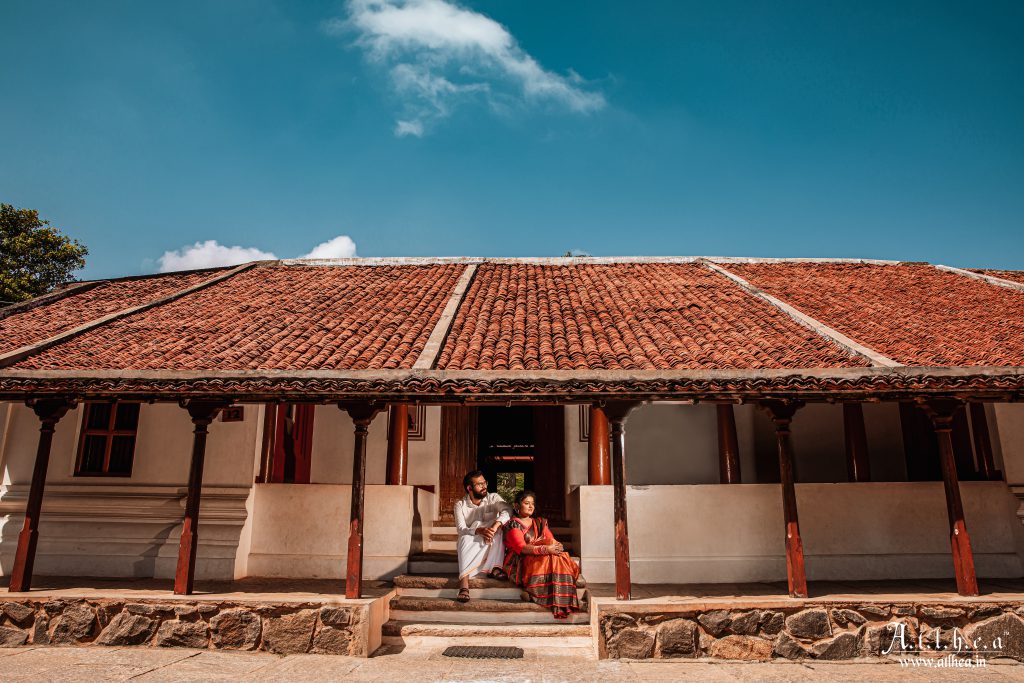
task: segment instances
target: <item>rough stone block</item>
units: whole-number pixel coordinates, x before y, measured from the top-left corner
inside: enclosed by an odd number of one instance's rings
[[[857,608],[857,611],[868,616],[869,618],[882,619],[887,619],[890,614],[890,609],[887,607],[876,605],[862,605]]]
[[[320,608],[320,619],[323,624],[336,627],[341,626],[348,626],[351,622],[352,610],[346,607],[332,606],[324,606]]]
[[[831,635],[831,628],[827,612],[823,609],[808,609],[789,616],[785,621],[785,627],[791,636],[802,639],[817,640]]]
[[[105,628],[116,615],[123,611],[124,603],[119,601],[102,603],[96,606],[96,615],[100,629]]]
[[[174,614],[180,619],[195,619],[199,618],[199,611],[197,607],[193,605],[178,605],[174,607]]]
[[[157,631],[156,640],[156,645],[162,647],[180,647],[198,649],[208,648],[210,637],[210,632],[206,623],[201,621],[178,621],[170,620],[162,623]]]
[[[775,642],[773,650],[776,655],[788,659],[801,659],[806,657],[810,654],[805,647],[786,633],[782,632]]]
[[[636,627],[637,624],[636,619],[629,615],[623,614],[613,614],[601,618],[601,627],[605,640],[607,641],[614,637],[618,632],[624,629]]]
[[[993,616],[997,616],[1003,613],[1003,609],[998,605],[984,605],[970,609],[968,619],[977,620],[988,618]]]
[[[263,645],[266,650],[278,654],[298,654],[308,652],[310,647],[317,618],[317,610],[302,610],[296,613],[266,619],[263,632]]]
[[[606,646],[610,658],[645,659],[652,657],[655,645],[655,637],[650,632],[634,628],[626,628],[621,630],[613,637],[607,641]]]
[[[917,646],[918,634],[916,623],[908,619],[903,619],[882,624],[862,626],[858,632],[863,644],[862,651],[869,656],[882,656],[894,655],[916,651]]]
[[[741,635],[754,635],[758,632],[761,619],[761,613],[757,610],[752,610],[744,612],[733,614],[729,623],[728,630],[734,634]]]
[[[734,660],[763,661],[770,659],[773,651],[773,641],[757,637],[731,635],[716,640],[711,643],[708,654],[714,658]]]
[[[818,642],[812,646],[811,651],[816,658],[824,660],[843,660],[857,657],[860,647],[860,639],[857,634],[850,632],[844,632],[830,639]]]
[[[979,652],[990,658],[999,657],[1008,657],[1020,661],[1024,661],[1024,621],[1019,617],[1007,613],[966,627],[963,632]]]
[[[256,615],[244,609],[230,609],[214,616],[210,621],[213,643],[215,647],[225,649],[254,650],[259,644],[262,631],[261,619]]]
[[[688,657],[695,657],[699,652],[699,639],[697,623],[687,619],[673,619],[659,624],[656,632],[657,650],[657,656],[665,658]]]
[[[43,613],[36,616],[32,629],[32,643],[38,645],[50,645],[50,638],[48,630],[49,624],[49,618]]]
[[[314,637],[312,643],[311,652],[317,654],[347,655],[350,654],[350,644],[352,640],[351,633],[345,629],[328,626],[323,626]]]
[[[60,600],[62,609],[51,621],[50,643],[54,645],[73,645],[79,642],[91,639],[95,635],[96,619],[94,612],[86,603],[79,603],[68,605]]]
[[[18,628],[4,626],[0,626],[0,647],[15,647],[23,645],[28,641],[28,633]]]
[[[785,623],[785,613],[774,611],[763,611],[761,617],[761,622],[760,626],[763,633],[770,635],[774,635],[778,634],[783,630]]]
[[[157,622],[145,616],[125,612],[121,612],[113,618],[100,634],[96,641],[98,645],[114,646],[139,645],[147,643],[152,639],[157,627]]]
[[[830,611],[833,620],[837,625],[842,626],[852,625],[857,626],[864,624],[866,621],[865,617],[853,610],[847,609],[834,609]]]
[[[965,616],[965,610],[958,608],[944,607],[924,606],[920,608],[920,613],[923,618],[927,619],[929,623],[946,622],[956,620]]]
[[[43,608],[46,613],[52,617],[63,612],[67,605],[67,602],[63,600],[51,600],[43,603]]]
[[[2,606],[2,612],[13,622],[19,625],[25,625],[34,620],[35,609],[28,605],[16,602],[4,602]]]
[[[698,621],[703,628],[709,633],[716,636],[722,635],[729,626],[731,619],[730,613],[725,610],[714,610],[702,614],[698,617]]]

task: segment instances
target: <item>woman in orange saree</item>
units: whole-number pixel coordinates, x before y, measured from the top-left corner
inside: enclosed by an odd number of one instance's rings
[[[545,519],[534,517],[535,506],[535,494],[530,491],[522,491],[515,496],[516,515],[506,524],[505,539],[506,551],[504,569],[512,582],[524,589],[524,598],[551,609],[556,619],[563,619],[572,613],[581,611],[575,588],[583,585],[579,567],[552,534]]]

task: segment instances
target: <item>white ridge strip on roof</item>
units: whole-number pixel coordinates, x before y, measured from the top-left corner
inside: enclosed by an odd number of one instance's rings
[[[723,263],[850,263],[874,265],[899,265],[901,261],[893,261],[851,258],[774,258],[742,257],[668,256],[635,256],[601,257],[588,256],[584,257],[359,257],[332,259],[284,259],[279,262],[283,266],[312,267],[378,266],[423,266],[453,264],[540,265],[559,266],[637,264],[691,264],[703,261]]]
[[[456,284],[444,309],[429,337],[421,353],[413,366],[413,369],[432,369],[450,332],[456,314],[467,291],[477,269],[477,264],[468,264]]]
[[[970,278],[980,280],[995,285],[1019,291],[1024,291],[1024,284],[984,274],[972,272],[963,269],[938,264],[934,267],[940,270],[962,275]]]
[[[714,263],[704,261],[703,265],[729,279],[753,295],[758,297],[784,312],[798,322],[831,341],[851,352],[866,358],[875,366],[897,368],[903,365],[853,340],[834,329],[807,315],[790,305],[758,288],[740,276],[736,275]]]
[[[237,267],[224,273],[208,279],[187,288],[155,300],[106,315],[73,328],[41,341],[26,345],[12,351],[0,355],[0,369],[8,367],[30,356],[38,353],[74,337],[99,327],[107,323],[171,302],[188,294],[205,288],[227,279],[240,272],[256,267],[262,262],[250,262]]]

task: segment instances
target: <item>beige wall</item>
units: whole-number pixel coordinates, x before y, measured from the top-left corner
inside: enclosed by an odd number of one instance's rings
[[[254,487],[251,524],[251,544],[246,563],[245,575],[267,577],[343,578],[346,572],[348,532],[351,506],[351,486],[318,484],[302,485],[280,484],[259,484]],[[411,487],[372,485],[365,488],[364,579],[390,578],[405,571],[409,554],[415,543],[414,532],[415,489]]]
[[[311,469],[311,482],[329,484],[351,484],[354,441],[353,423],[349,417],[334,404],[317,406],[314,422],[313,447]],[[426,408],[426,441],[409,441],[409,460],[408,483],[412,485],[436,486],[438,482],[438,455],[440,428],[440,407],[431,406]],[[368,437],[366,481],[370,484],[384,484],[386,480],[387,436],[387,412],[380,412],[370,425]]]
[[[74,477],[82,407],[70,412],[58,423],[52,446],[40,526],[40,535],[35,572],[49,574],[173,577],[186,492],[193,428],[186,411],[175,404],[164,403],[141,406],[132,477]],[[227,423],[216,420],[210,425],[205,464],[197,572],[198,578],[232,578],[239,535],[246,517],[245,504],[251,484],[260,431],[260,406],[248,405],[243,422]],[[0,488],[0,571],[8,571],[23,518],[39,434],[39,422],[31,410],[22,404],[8,404],[11,416],[1,441],[0,464],[3,484]]]
[[[779,485],[766,484],[714,485],[628,487],[627,500],[632,578],[637,583],[670,583],[786,580],[781,493]],[[797,484],[796,491],[809,579],[951,578],[952,570],[943,488],[941,482],[915,482],[911,483]],[[1022,571],[1020,556],[1022,529],[1012,514],[1017,502],[1003,482],[964,482],[962,486],[965,514],[980,577],[1021,577]],[[614,581],[612,487],[588,486],[579,490],[582,571],[591,582]]]

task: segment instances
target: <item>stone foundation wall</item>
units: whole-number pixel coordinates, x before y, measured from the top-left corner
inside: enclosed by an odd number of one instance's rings
[[[759,609],[680,610],[676,609],[631,611],[624,605],[622,611],[603,605],[598,608],[597,625],[598,648],[601,658],[645,659],[658,658],[706,658],[731,660],[810,659],[833,660],[919,656],[1006,657],[1024,662],[1024,607],[1019,604],[897,604],[833,603]]]
[[[82,645],[181,647],[238,650],[261,650],[279,654],[313,653],[367,656],[368,605],[270,604],[219,602],[179,602],[51,599],[43,601],[19,600],[0,603],[0,647],[13,647],[30,644],[75,646]]]

